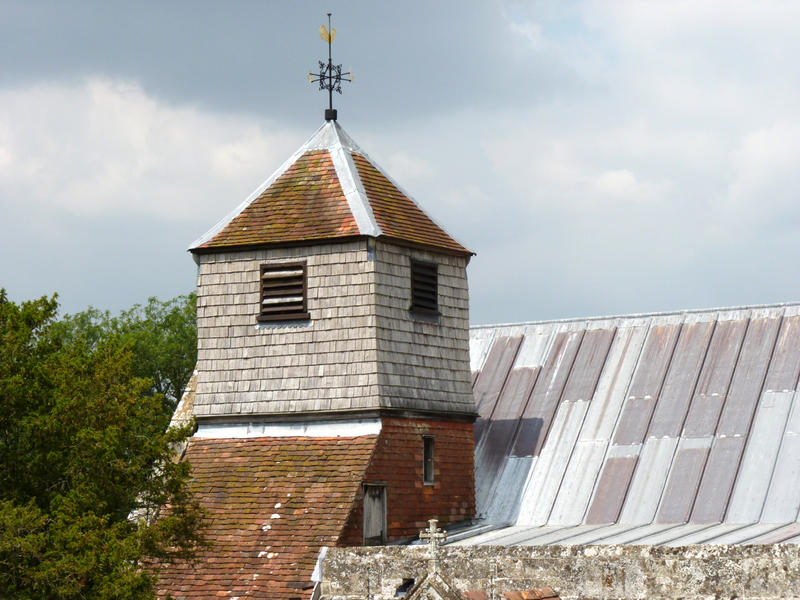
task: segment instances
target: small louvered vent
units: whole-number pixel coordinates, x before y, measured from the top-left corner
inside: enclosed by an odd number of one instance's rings
[[[438,264],[413,260],[411,262],[411,311],[426,314],[438,315]]]
[[[286,264],[275,264],[261,265],[261,284],[259,321],[288,320],[297,320],[310,318],[307,308],[306,263],[288,263]]]

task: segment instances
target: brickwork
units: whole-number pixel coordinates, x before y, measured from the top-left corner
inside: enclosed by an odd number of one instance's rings
[[[387,487],[387,530],[388,542],[416,537],[420,529],[427,527],[427,519],[436,518],[444,525],[471,519],[475,514],[474,492],[473,427],[471,423],[426,419],[384,418],[382,428],[364,479],[365,483],[385,483]],[[343,546],[362,545],[362,491],[361,496],[356,503],[339,544]],[[423,435],[434,435],[434,484],[423,484]]]
[[[376,249],[376,265],[377,343],[381,400],[384,406],[424,410],[441,410],[474,413],[474,408],[469,367],[469,304],[466,271],[468,258],[400,247],[390,243],[378,241]],[[415,317],[408,312],[411,304],[410,263],[411,258],[438,263],[439,317],[435,319]]]
[[[377,406],[378,397],[377,346],[375,331],[374,278],[374,262],[367,261],[366,242],[362,240],[341,244],[206,254],[199,254],[198,297],[198,378],[194,413],[199,416],[279,413],[359,409]],[[256,324],[259,305],[259,264],[299,259],[307,261],[309,320]]]
[[[311,593],[311,575],[321,546],[335,545],[358,494],[363,476],[377,440],[372,436],[325,438],[292,437],[236,439],[192,439],[185,454],[192,467],[191,489],[206,510],[206,535],[212,546],[200,554],[197,562],[179,561],[162,567],[157,587],[158,598],[165,598],[169,594],[177,600],[196,600],[216,598],[257,598],[273,600],[308,599]]]

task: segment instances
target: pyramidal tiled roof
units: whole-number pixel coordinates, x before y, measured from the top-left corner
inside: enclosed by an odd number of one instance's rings
[[[192,252],[200,252],[218,249],[329,240],[360,236],[383,237],[458,254],[472,254],[436,223],[383,171],[362,151],[335,121],[327,121],[314,135],[240,205],[189,247]]]

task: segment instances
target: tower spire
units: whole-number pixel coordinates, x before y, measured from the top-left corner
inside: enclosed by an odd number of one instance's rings
[[[322,25],[320,28],[320,36],[328,45],[328,58],[327,63],[324,61],[318,61],[319,69],[318,73],[308,72],[308,79],[310,83],[319,83],[319,90],[328,90],[329,101],[329,105],[325,112],[325,117],[326,121],[337,120],[337,112],[333,107],[332,97],[334,91],[340,94],[342,93],[341,86],[342,81],[353,82],[352,70],[343,72],[341,64],[334,65],[332,59],[332,44],[337,30],[331,28],[331,13],[327,13],[328,19],[328,26]]]

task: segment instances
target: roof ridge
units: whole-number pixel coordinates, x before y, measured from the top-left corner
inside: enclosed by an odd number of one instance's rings
[[[352,159],[352,152],[357,151],[363,153],[354,142],[335,121],[331,121],[335,142],[327,148],[332,160],[339,182],[359,231],[363,235],[377,237],[383,233],[375,218],[373,211],[357,169]]]
[[[523,321],[489,324],[470,325],[470,330],[491,329],[506,327],[568,323],[573,323],[616,320],[674,316],[719,313],[739,311],[748,311],[796,307],[800,309],[800,301],[786,302],[706,308],[696,309],[684,309],[669,311],[660,311],[639,313],[619,314],[601,316],[579,317],[556,319],[549,319],[534,321]]]
[[[378,163],[368,154],[354,144],[352,152],[356,152],[362,156],[406,198],[413,204],[437,227],[461,247],[465,249],[467,248],[460,240],[455,237],[436,219],[423,208],[421,204],[416,201],[412,195],[408,193],[406,189],[401,185]],[[469,253],[475,255],[472,251]]]
[[[325,129],[329,122],[326,122],[321,126],[307,139],[305,143],[288,158],[242,202],[226,215],[211,228],[189,245],[188,250],[196,249],[210,240],[224,229],[228,224],[251,204],[297,161],[300,157],[310,150],[315,149],[315,141],[326,133]]]

